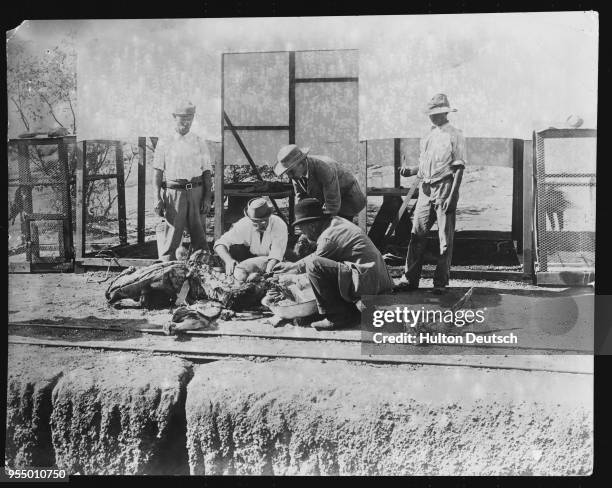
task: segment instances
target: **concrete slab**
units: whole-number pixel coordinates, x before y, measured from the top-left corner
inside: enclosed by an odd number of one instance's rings
[[[592,377],[543,372],[499,371],[427,366],[378,367],[334,362],[277,360],[273,362],[221,361],[197,367],[188,389],[186,406],[189,461],[192,474],[233,474],[410,475],[586,475],[591,472],[593,459]]]

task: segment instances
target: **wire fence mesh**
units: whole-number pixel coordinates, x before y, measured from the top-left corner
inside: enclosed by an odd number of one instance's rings
[[[595,212],[596,182],[595,165],[596,137],[585,132],[576,130],[560,131],[542,131],[535,134],[536,164],[537,252],[539,272],[577,270],[594,271],[595,249]]]

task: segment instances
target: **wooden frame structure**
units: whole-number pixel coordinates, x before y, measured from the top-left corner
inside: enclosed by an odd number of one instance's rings
[[[533,280],[534,273],[533,268],[532,242],[533,230],[533,164],[528,145],[522,139],[504,139],[511,143],[512,159],[495,165],[511,167],[513,171],[513,190],[511,232],[486,230],[472,231],[456,231],[454,240],[510,240],[516,243],[517,253],[523,253],[523,271],[522,275],[524,280]],[[393,187],[383,187],[367,186],[367,196],[383,196],[383,203],[371,227],[369,234],[374,242],[380,241],[401,203],[401,199],[408,194],[409,189],[400,185],[400,176],[398,171],[402,164],[403,148],[413,145],[413,158],[418,154],[418,139],[393,138],[386,140],[362,140],[362,157],[368,166],[370,154],[369,148],[373,143],[387,141],[392,148]],[[517,272],[495,271],[497,276],[517,277]],[[467,146],[488,140],[485,138],[467,138]],[[461,272],[475,277],[488,272],[467,270]],[[430,236],[434,239],[438,234],[431,231]],[[486,165],[486,159],[481,158],[480,163]],[[413,201],[417,199],[418,193],[413,197]],[[401,238],[408,238],[407,234]]]
[[[533,176],[534,194],[533,201],[535,218],[534,219],[533,249],[535,273],[535,280],[538,285],[585,286],[595,279],[595,263],[594,258],[595,244],[595,228],[591,231],[574,231],[563,229],[547,229],[547,220],[553,216],[549,214],[551,202],[548,194],[549,188],[562,187],[572,188],[596,186],[596,173],[583,171],[563,172],[550,172],[545,155],[545,139],[574,139],[591,138],[596,140],[597,129],[560,129],[550,128],[533,134]],[[589,263],[582,257],[583,263],[570,261],[564,262],[560,253],[583,254],[584,246],[593,250],[593,260]],[[552,249],[556,250],[558,261],[553,263],[550,257]],[[592,161],[594,168],[597,161]]]
[[[115,267],[146,266],[154,263],[157,259],[129,257],[121,257],[120,252],[129,250],[136,251],[145,247],[145,213],[146,191],[146,137],[138,137],[139,159],[137,178],[137,242],[133,244],[128,244],[127,234],[124,172],[122,147],[120,141],[98,140],[78,141],[76,149],[77,158],[76,173],[76,216],[75,239],[75,268],[76,272],[82,272],[85,267]],[[109,249],[118,256],[100,256],[86,252],[87,211],[85,197],[88,183],[101,179],[116,179],[118,195],[117,202],[118,207],[119,245]],[[87,175],[87,143],[115,144],[115,150],[116,172],[111,174]],[[151,137],[154,148],[158,138]]]
[[[71,185],[73,181],[70,175],[70,170],[68,158],[68,145],[74,143],[76,139],[73,135],[54,138],[27,138],[13,139],[8,142],[18,145],[18,166],[19,178],[18,183],[8,183],[8,187],[15,186],[20,189],[22,198],[22,234],[26,241],[25,253],[27,258],[25,262],[9,262],[9,272],[45,272],[56,271],[63,272],[72,270],[73,248],[72,221],[72,208],[70,194]],[[30,163],[30,146],[57,146],[57,179],[36,179],[32,177]],[[32,191],[34,187],[60,187],[62,198],[61,213],[34,212]],[[46,247],[38,242],[38,228],[35,222],[56,221],[61,222],[61,230],[58,235],[58,257],[48,257],[40,256],[40,250]]]
[[[222,105],[221,116],[222,137],[221,146],[221,159],[216,162],[214,182],[215,214],[215,239],[219,238],[225,229],[224,208],[224,197],[249,196],[240,190],[226,189],[224,180],[226,132],[230,132],[239,145],[245,157],[257,174],[257,169],[249,152],[238,135],[237,131],[284,131],[288,132],[287,144],[296,144],[296,85],[301,84],[324,83],[358,83],[359,78],[342,76],[334,77],[296,77],[296,53],[323,52],[319,50],[314,51],[278,51],[227,53],[222,53],[221,66],[221,101]],[[288,119],[285,125],[233,125],[226,111],[225,69],[227,56],[255,54],[280,54],[285,52],[288,56]],[[289,197],[289,204],[290,222],[293,218],[294,195],[290,195],[277,195],[277,198]],[[365,209],[359,216],[360,225],[365,231],[366,214]],[[274,202],[274,195],[270,195],[272,202]],[[290,228],[291,234],[294,230]]]

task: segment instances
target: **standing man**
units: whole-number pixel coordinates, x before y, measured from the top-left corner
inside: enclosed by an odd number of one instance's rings
[[[181,243],[183,232],[186,228],[190,234],[192,251],[208,248],[205,230],[205,216],[211,208],[212,183],[211,172],[211,159],[206,143],[190,131],[195,112],[195,106],[190,102],[184,102],[177,106],[173,114],[175,121],[175,134],[165,139],[159,139],[154,156],[154,184],[156,189],[154,208],[157,215],[165,218],[166,222],[163,243],[158,243],[159,259],[163,261],[176,260],[176,251]]]
[[[223,260],[225,264],[226,274],[232,275],[236,266],[240,262],[248,259],[253,265],[257,265],[261,272],[270,273],[277,263],[282,261],[285,253],[288,239],[288,230],[284,220],[273,214],[273,210],[264,198],[259,197],[249,201],[244,211],[245,216],[234,224],[231,229],[222,235],[215,243],[214,250]]]
[[[360,296],[381,294],[392,290],[393,282],[380,252],[360,228],[347,220],[324,213],[321,202],[313,198],[308,198],[299,202],[295,209],[296,219],[294,223],[309,240],[316,241],[317,248],[315,252],[294,263],[278,263],[273,272],[282,273],[307,273],[316,298],[319,312],[324,318],[310,325],[318,330],[326,330],[350,327],[360,324],[360,310],[364,310]]]
[[[274,171],[277,176],[285,174],[292,180],[295,192],[299,201],[308,198],[317,198],[323,205],[324,212],[332,216],[339,216],[351,221],[366,206],[366,198],[353,174],[345,170],[334,160],[326,156],[308,156],[309,148],[301,149],[294,144],[290,144],[280,149]]]
[[[462,132],[450,124],[446,115],[457,110],[450,107],[446,94],[437,94],[430,100],[425,111],[433,125],[428,135],[421,139],[419,164],[418,169],[414,167],[402,167],[399,174],[406,177],[417,174],[421,181],[417,203],[414,211],[412,233],[407,255],[404,277],[400,283],[401,288],[413,290],[418,288],[422,269],[422,261],[426,235],[437,219],[440,250],[434,278],[434,293],[442,293],[448,284],[451,264],[455,223],[455,215],[461,181],[466,162],[466,143]]]

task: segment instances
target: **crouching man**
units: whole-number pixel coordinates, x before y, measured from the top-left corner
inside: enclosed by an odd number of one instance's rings
[[[315,252],[294,263],[279,263],[273,270],[277,273],[307,273],[316,298],[319,312],[324,318],[311,324],[316,330],[325,330],[352,327],[359,324],[362,305],[360,299],[362,295],[375,295],[390,291],[394,285],[381,254],[364,232],[357,226],[345,219],[324,213],[321,202],[313,197],[299,201],[295,208],[296,219],[294,223],[308,239],[317,243],[317,248]]]
[[[266,273],[270,273],[276,264],[283,260],[288,240],[288,229],[282,218],[272,214],[273,210],[264,198],[255,198],[249,201],[244,211],[245,216],[236,222],[229,231],[222,235],[214,245],[215,252],[221,257],[225,264],[226,274],[232,275],[238,263],[242,263],[241,267],[244,267],[246,272],[256,271]]]

